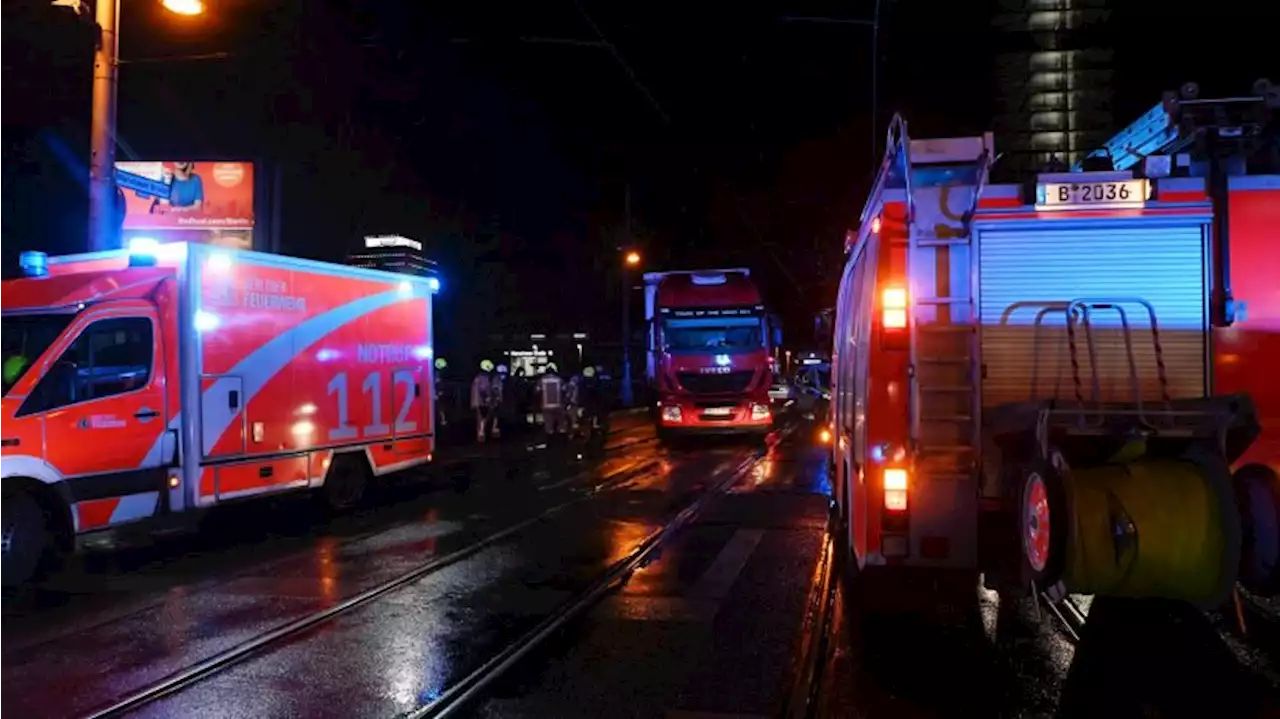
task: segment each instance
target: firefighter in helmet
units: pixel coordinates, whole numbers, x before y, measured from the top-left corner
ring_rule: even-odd
[[[544,429],[549,441],[566,431],[567,419],[567,411],[564,382],[558,373],[558,369],[555,363],[548,363],[538,380],[536,390],[543,419]]]
[[[476,417],[476,437],[478,442],[485,442],[490,435],[497,439],[500,431],[496,425],[496,412],[502,401],[502,379],[496,375],[494,363],[485,358],[480,364],[480,370],[474,378],[471,387],[471,405]]]
[[[6,388],[10,385],[15,383],[21,376],[29,362],[26,356],[21,354],[16,354],[5,359],[3,365],[3,382]]]
[[[580,384],[578,390],[578,402],[581,413],[581,421],[586,428],[589,441],[601,441],[608,433],[608,409],[606,395],[595,366],[589,365],[582,368]]]

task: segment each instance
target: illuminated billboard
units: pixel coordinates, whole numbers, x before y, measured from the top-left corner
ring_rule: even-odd
[[[122,161],[116,163],[117,184],[124,195],[126,207],[123,230],[252,230],[254,223],[254,167],[252,162],[164,161],[153,162]]]

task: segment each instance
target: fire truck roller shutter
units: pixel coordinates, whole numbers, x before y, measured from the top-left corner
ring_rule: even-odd
[[[1065,303],[1075,299],[1142,298],[1154,306],[1171,398],[1200,397],[1206,395],[1206,219],[1198,217],[1128,219],[1079,220],[988,221],[978,225],[983,405],[987,407],[1039,398],[1074,398],[1074,391],[1065,323]],[[1118,313],[1112,310],[1094,311],[1092,321],[1103,401],[1130,401],[1131,395],[1128,364]],[[1123,306],[1131,326],[1139,383],[1145,401],[1160,398],[1154,346],[1146,309],[1137,303]],[[1077,354],[1084,397],[1090,398],[1092,374],[1083,330],[1077,333]],[[1043,314],[1037,351],[1035,317]]]

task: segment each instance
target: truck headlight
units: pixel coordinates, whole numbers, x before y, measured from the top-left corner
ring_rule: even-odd
[[[662,409],[662,417],[663,421],[674,422],[678,422],[682,421],[682,412],[680,406],[664,406]]]
[[[770,418],[770,408],[766,405],[753,403],[751,406],[751,413],[750,415],[752,420],[762,420]]]

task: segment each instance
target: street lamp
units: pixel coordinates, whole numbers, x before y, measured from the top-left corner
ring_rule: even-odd
[[[622,279],[622,334],[623,370],[621,384],[621,401],[624,406],[630,407],[634,401],[632,383],[630,343],[630,312],[631,276],[629,270],[639,266],[642,260],[641,254],[634,250],[628,250],[623,257],[623,265],[621,269]]]
[[[93,69],[90,172],[89,239],[90,249],[96,251],[109,249],[110,239],[115,235],[115,208],[114,161],[116,138],[116,117],[119,59],[119,20],[120,0],[98,0],[95,4],[95,20],[99,30],[99,40],[95,49]],[[204,12],[205,6],[203,0],[161,0],[162,6],[174,13],[189,16],[198,15]],[[55,2],[55,6],[67,3]],[[81,4],[75,3],[77,11]]]

